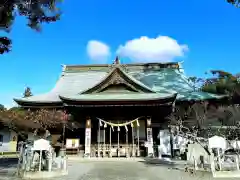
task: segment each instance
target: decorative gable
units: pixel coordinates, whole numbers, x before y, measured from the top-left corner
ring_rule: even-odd
[[[128,86],[124,84],[113,84],[106,87],[107,88],[102,89],[102,91],[98,93],[127,93],[136,92],[140,92],[136,90],[131,88],[131,87]]]
[[[120,66],[117,64],[115,68],[100,82],[91,88],[81,93],[82,94],[99,93],[103,93],[103,92],[107,93],[107,92],[111,93],[136,92],[151,93],[155,93],[155,91],[151,90],[151,89],[132,77],[130,76],[122,70]]]

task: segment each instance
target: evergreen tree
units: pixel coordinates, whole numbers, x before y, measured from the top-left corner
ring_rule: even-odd
[[[61,2],[61,0],[1,0],[0,3],[0,30],[4,30],[6,32],[10,32],[12,25],[14,22],[16,15],[23,16],[27,18],[28,20],[28,26],[33,29],[39,31],[41,30],[41,23],[47,23],[54,22],[60,19],[60,10],[56,7],[59,2]],[[11,46],[12,42],[8,37],[4,36],[3,36],[1,37],[0,38],[0,54],[2,54],[11,50]]]
[[[234,103],[240,103],[240,84],[238,75],[234,75],[230,73],[220,70],[214,70],[210,71],[213,76],[213,77],[205,79],[201,88],[202,91],[216,94],[225,95],[229,95],[230,99],[231,97]]]
[[[0,111],[2,111],[6,109],[4,106],[5,105],[0,104]]]
[[[237,7],[239,7],[240,1],[240,0],[227,0],[227,2]]]

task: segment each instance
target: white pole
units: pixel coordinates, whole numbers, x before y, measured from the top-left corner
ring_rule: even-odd
[[[239,158],[237,154],[236,156],[236,165],[238,171],[239,169]]]
[[[219,169],[221,172],[222,168],[222,167],[220,155],[220,150],[221,149],[217,148],[218,158]]]
[[[196,159],[193,157],[194,159],[194,169],[197,170],[198,170],[198,167]]]
[[[49,172],[52,171],[52,159],[53,161],[52,154],[52,148],[51,151],[49,158],[48,165],[48,170]]]
[[[42,158],[42,150],[40,150],[40,154],[39,167],[39,171],[41,171]]]

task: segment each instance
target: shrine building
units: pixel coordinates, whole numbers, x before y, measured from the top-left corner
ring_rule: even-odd
[[[171,113],[175,105],[191,101],[214,100],[219,98],[219,96],[204,92],[194,91],[194,87],[190,83],[185,75],[180,63],[173,62],[171,63],[151,63],[121,64],[117,56],[113,64],[89,65],[64,65],[61,75],[54,88],[50,91],[44,94],[36,95],[30,97],[14,99],[22,108],[44,108],[65,109],[80,126],[74,135],[70,132],[66,132],[66,138],[79,138],[81,146],[86,156],[144,156],[143,149],[147,147],[148,154],[154,153],[152,147],[154,142],[158,143],[157,137],[160,129],[168,129],[168,122],[167,118]]]

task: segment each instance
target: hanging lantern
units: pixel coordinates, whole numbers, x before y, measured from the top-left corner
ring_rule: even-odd
[[[136,120],[137,125],[139,128],[140,125],[138,120]]]
[[[87,120],[87,126],[90,126],[90,122],[91,121]]]
[[[149,119],[151,118],[147,119],[147,125],[150,126],[151,124],[151,119]]]
[[[100,119],[99,121],[99,125],[101,128],[102,124],[102,121]]]
[[[107,123],[104,123],[104,128],[107,128]]]
[[[126,124],[125,127],[126,132],[128,132],[128,129]]]
[[[119,125],[117,130],[120,131],[120,128]]]

